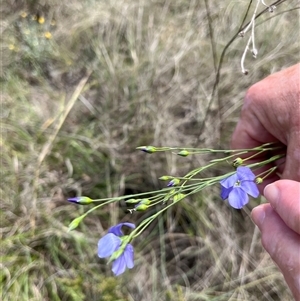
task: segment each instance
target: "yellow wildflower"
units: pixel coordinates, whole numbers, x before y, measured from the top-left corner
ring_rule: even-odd
[[[37,21],[38,21],[39,24],[44,24],[45,20],[44,17],[40,16],[42,17],[39,17]]]
[[[52,38],[52,34],[48,31],[44,33],[44,37],[48,39],[51,39]]]

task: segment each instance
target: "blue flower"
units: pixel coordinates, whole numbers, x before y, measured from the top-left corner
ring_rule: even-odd
[[[112,254],[120,249],[122,245],[122,238],[125,237],[122,231],[122,226],[126,226],[134,229],[135,225],[131,223],[121,223],[115,226],[114,226],[109,229],[107,234],[98,241],[98,257],[103,258],[110,257]],[[123,251],[120,256],[119,256],[113,261],[112,268],[113,273],[117,276],[125,272],[126,267],[129,269],[133,268],[134,264],[134,250],[132,245],[128,243],[125,247]]]
[[[233,208],[240,209],[248,203],[249,199],[248,195],[255,197],[255,198],[259,196],[259,192],[256,183],[254,182],[255,176],[249,167],[239,166],[237,169],[236,173],[229,177],[219,182],[222,186],[221,195],[222,199],[224,200],[228,198],[229,203]]]

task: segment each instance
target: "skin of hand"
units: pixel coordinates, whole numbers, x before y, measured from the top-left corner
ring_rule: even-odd
[[[232,137],[232,149],[253,148],[269,142],[278,142],[285,150],[285,158],[281,158],[270,165],[260,169],[258,173],[268,169],[274,165],[278,166],[277,173],[273,173],[259,185],[259,190],[266,198],[269,203],[258,206],[252,210],[252,219],[259,228],[262,234],[262,243],[264,247],[281,270],[294,296],[295,300],[300,301],[300,63],[284,70],[269,76],[251,87],[246,94],[239,121]],[[271,152],[251,160],[251,163],[259,162],[276,154],[276,152]]]
[[[271,75],[250,87],[245,97],[239,121],[233,135],[231,144],[233,149],[253,148],[269,142],[277,142],[286,148],[286,157],[274,162],[278,167],[278,172],[282,175],[281,178],[294,180],[300,181],[300,63],[277,73]],[[273,176],[268,177],[259,187],[261,194],[266,185],[280,179],[278,175],[274,173]],[[257,158],[251,161],[251,163],[258,162],[268,158],[277,153],[265,153],[263,157]],[[268,166],[263,169],[267,169],[273,166]]]
[[[252,218],[254,222],[259,228],[262,234],[262,244],[273,260],[280,269],[296,301],[300,301],[300,183],[295,181],[287,180],[280,180],[266,186],[264,192],[265,196],[269,203],[258,206],[252,210]]]

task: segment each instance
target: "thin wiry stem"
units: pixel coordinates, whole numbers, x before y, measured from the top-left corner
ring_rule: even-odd
[[[241,65],[242,73],[246,75],[248,74],[248,70],[246,68],[245,70],[244,63],[247,52],[249,48],[249,46],[252,40],[252,35],[251,35],[248,40],[247,44],[244,50],[241,60]]]
[[[246,54],[249,48],[250,43],[252,42],[252,53],[254,57],[255,58],[256,58],[257,52],[257,50],[255,46],[255,21],[257,12],[259,5],[261,2],[261,0],[257,0],[257,3],[253,14],[250,22],[246,28],[246,29],[242,31],[242,34],[240,33],[241,36],[245,36],[244,35],[249,29],[251,26],[251,34],[250,38],[249,38],[246,46],[241,59],[241,67],[242,71],[246,76],[248,73],[249,72],[245,69],[244,65]]]

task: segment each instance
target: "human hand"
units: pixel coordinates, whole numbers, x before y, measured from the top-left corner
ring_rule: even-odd
[[[287,283],[293,294],[295,300],[300,301],[300,183],[295,181],[287,180],[280,180],[267,186],[264,191],[264,195],[270,204],[264,204],[258,206],[252,210],[252,218],[254,222],[259,228],[262,234],[262,244],[271,257],[281,270]]]
[[[286,157],[273,163],[278,166],[278,171],[282,176],[282,178],[300,181],[300,64],[298,64],[279,72],[271,75],[259,82],[253,85],[247,92],[239,121],[232,137],[232,149],[253,148],[269,142],[279,142],[281,146],[286,147]],[[262,193],[265,186],[279,179],[278,175],[274,173],[258,186]],[[258,162],[269,158],[275,153],[265,153],[263,157],[256,157],[251,163]],[[267,166],[258,172],[268,169],[273,166]]]
[[[258,186],[260,191],[270,203],[261,205],[253,209],[252,218],[262,232],[262,244],[281,270],[296,300],[300,300],[300,63],[289,68],[269,76],[251,87],[247,93],[239,121],[232,137],[232,149],[253,148],[269,142],[278,142],[285,150],[285,157],[272,164],[278,167],[275,173],[264,179],[263,183]],[[256,157],[250,163],[258,162],[269,158],[277,153],[264,153],[264,157]],[[259,173],[271,167],[270,165],[255,172]],[[282,178],[291,180],[278,180]]]

